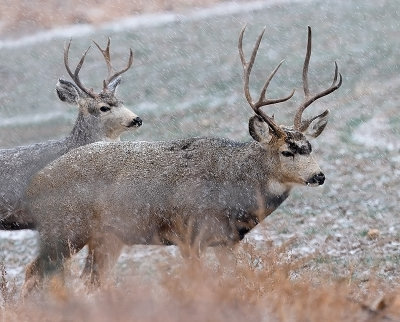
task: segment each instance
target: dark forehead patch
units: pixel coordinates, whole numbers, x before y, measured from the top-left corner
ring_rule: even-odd
[[[307,155],[311,153],[312,152],[312,148],[310,143],[307,141],[303,141],[299,142],[287,142],[288,146],[292,153],[297,154],[303,155]]]
[[[99,96],[101,101],[106,103],[110,105],[116,105],[118,104],[118,100],[114,95],[113,93],[109,92],[101,92]]]
[[[298,132],[292,132],[286,131],[287,136],[285,140],[285,141],[288,145],[288,147],[292,153],[297,154],[295,153],[302,155],[307,155],[311,153],[312,152],[312,148],[310,143],[309,142],[302,133]]]
[[[285,131],[287,136],[286,141],[295,141],[306,140],[305,136],[301,132],[293,131],[289,131],[287,130]]]

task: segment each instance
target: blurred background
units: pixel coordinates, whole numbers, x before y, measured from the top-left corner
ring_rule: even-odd
[[[249,56],[257,36],[263,27],[268,26],[251,77],[252,94],[256,95],[268,75],[280,60],[286,60],[269,87],[268,97],[281,97],[296,88],[294,99],[270,109],[278,123],[292,125],[295,108],[303,101],[301,76],[307,39],[307,25],[313,29],[313,48],[309,72],[311,93],[331,86],[335,60],[343,77],[343,85],[338,91],[313,104],[305,114],[313,115],[327,108],[331,110],[329,123],[324,133],[313,143],[313,150],[328,180],[321,188],[297,188],[281,207],[248,235],[247,239],[264,249],[267,241],[278,245],[290,239],[295,239],[288,257],[310,256],[308,270],[329,270],[336,276],[354,274],[354,278],[361,280],[376,274],[398,284],[396,268],[400,262],[399,178],[400,124],[400,3],[395,0],[357,1],[288,0],[254,1],[181,0],[165,1],[47,1],[1,0],[0,8],[0,147],[7,148],[65,136],[73,126],[77,111],[59,101],[54,90],[59,76],[68,79],[63,63],[63,47],[66,40],[72,38],[70,57],[71,65],[76,64],[92,39],[105,45],[107,37],[111,37],[111,56],[116,67],[125,66],[131,47],[134,53],[134,66],[125,74],[118,93],[128,107],[143,119],[143,127],[124,136],[124,140],[161,140],[192,136],[220,136],[243,141],[250,140],[247,125],[251,110],[244,98],[242,86],[242,69],[237,49],[238,35],[244,24],[248,24],[244,39],[244,52]],[[10,273],[22,278],[23,266],[31,260],[36,250],[35,233],[12,233],[0,238],[0,251]],[[84,84],[99,90],[107,71],[101,53],[92,47],[80,74]],[[149,267],[152,258],[136,257],[137,247],[127,249],[120,262],[121,267]],[[378,231],[371,238],[370,230]]]
[[[73,0],[69,1],[43,0],[18,0],[14,1],[4,0],[0,4],[0,34],[6,38],[28,34],[40,30],[47,30],[52,28],[74,24],[90,24],[99,25],[105,22],[115,20],[119,18],[150,13],[170,11],[178,12],[190,9],[209,7],[214,4],[224,2],[224,0],[148,0],[150,1],[142,0],[127,1],[119,0],[112,1],[96,0]]]

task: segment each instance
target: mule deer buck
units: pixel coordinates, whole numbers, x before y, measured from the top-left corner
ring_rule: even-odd
[[[108,76],[103,82],[103,90],[98,94],[84,86],[79,78],[79,74],[89,48],[85,51],[73,73],[69,66],[69,52],[71,40],[64,49],[64,60],[65,68],[75,84],[60,78],[55,88],[60,100],[78,106],[79,112],[74,126],[70,134],[63,139],[44,142],[32,145],[0,150],[0,229],[5,230],[31,229],[35,226],[30,215],[23,211],[21,204],[24,192],[33,175],[49,163],[72,149],[98,141],[118,141],[123,132],[141,126],[142,120],[135,114],[124,106],[122,102],[115,96],[116,90],[121,80],[120,76],[130,68],[133,62],[133,54],[131,49],[128,63],[125,69],[115,72],[111,64],[110,50],[110,39],[108,39],[107,47],[103,50],[95,43],[102,53],[107,64]]]
[[[310,92],[308,82],[308,70],[311,52],[311,28],[308,29],[308,41],[303,73],[304,100],[295,113],[293,126],[280,126],[260,108],[289,100],[293,96],[294,90],[287,97],[276,99],[266,99],[266,92],[269,84],[282,62],[275,68],[266,81],[258,100],[253,101],[249,88],[249,78],[264,31],[259,35],[249,62],[245,60],[242,45],[245,26],[239,36],[239,51],[244,73],[244,95],[255,114],[249,121],[249,131],[254,141],[246,143],[216,138],[191,138],[169,142],[137,142],[95,143],[68,153],[42,170],[33,180],[27,191],[27,206],[37,225],[40,237],[40,251],[37,259],[28,266],[24,289],[26,293],[43,282],[43,277],[63,270],[63,261],[89,243],[94,241],[107,242],[103,234],[113,234],[126,244],[187,244],[199,254],[207,246],[228,246],[238,242],[253,228],[280,205],[288,196],[294,185],[318,186],[324,183],[325,178],[311,152],[311,146],[306,136],[314,138],[320,135],[327,123],[328,110],[310,119],[303,119],[303,112],[314,101],[337,90],[343,82],[336,63],[333,82],[329,88],[315,95]]]

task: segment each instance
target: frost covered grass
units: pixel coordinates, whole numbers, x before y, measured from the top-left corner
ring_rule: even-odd
[[[231,252],[221,251],[209,252],[205,258],[200,260],[189,259],[184,260],[179,256],[161,262],[154,268],[158,273],[142,276],[136,274],[125,276],[116,284],[109,284],[97,291],[89,291],[81,281],[69,279],[65,289],[54,282],[49,284],[48,292],[38,293],[23,301],[14,297],[2,303],[0,310],[4,321],[63,321],[67,320],[80,321],[250,321],[373,321],[384,319],[392,322],[400,317],[400,290],[385,287],[377,280],[362,284],[352,281],[351,276],[341,279],[335,279],[323,273],[299,273],[299,269],[305,265],[304,259],[290,260],[285,259],[289,244],[279,247],[273,247],[261,252],[248,243],[244,243]]]

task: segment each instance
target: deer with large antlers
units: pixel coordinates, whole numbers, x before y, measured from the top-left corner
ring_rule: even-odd
[[[142,120],[134,113],[125,107],[121,101],[115,96],[116,90],[121,80],[120,75],[131,67],[133,60],[133,55],[131,49],[127,67],[119,71],[115,72],[111,65],[110,52],[110,39],[108,39],[107,48],[103,50],[95,43],[103,55],[107,65],[108,75],[104,81],[102,90],[99,94],[83,85],[79,77],[79,73],[84,62],[87,53],[90,47],[85,51],[73,73],[69,66],[69,52],[71,40],[64,49],[64,60],[65,68],[75,84],[60,78],[56,86],[56,91],[60,100],[77,106],[79,111],[74,127],[68,136],[60,140],[49,141],[32,145],[0,150],[0,229],[5,230],[34,229],[35,225],[30,215],[23,211],[21,206],[24,192],[33,175],[49,163],[72,149],[98,141],[119,141],[121,133],[141,126]]]
[[[207,246],[228,246],[238,242],[253,228],[280,205],[287,198],[294,185],[318,186],[324,183],[325,177],[312,155],[311,146],[307,138],[319,136],[327,124],[328,111],[308,120],[302,120],[302,113],[313,101],[334,91],[341,86],[342,78],[336,65],[333,84],[327,90],[314,95],[310,94],[307,74],[311,51],[311,28],[308,29],[308,43],[303,75],[305,99],[296,112],[293,126],[280,126],[260,108],[264,106],[286,101],[292,97],[293,93],[283,99],[266,99],[266,92],[270,82],[282,63],[278,65],[268,78],[257,101],[253,101],[249,89],[249,78],[264,31],[258,38],[248,63],[244,57],[242,43],[245,27],[239,35],[239,51],[244,73],[244,87],[245,97],[255,113],[249,120],[249,131],[253,141],[244,143],[215,138],[192,138],[169,142],[143,142],[95,143],[67,154],[41,171],[33,180],[27,192],[28,208],[38,227],[40,238],[40,253],[36,260],[29,265],[24,289],[27,293],[36,285],[40,285],[44,276],[62,272],[63,260],[70,257],[71,251],[78,251],[88,243],[97,243],[98,248],[108,241],[104,234],[113,234],[127,245],[139,244],[186,245],[198,255]]]

